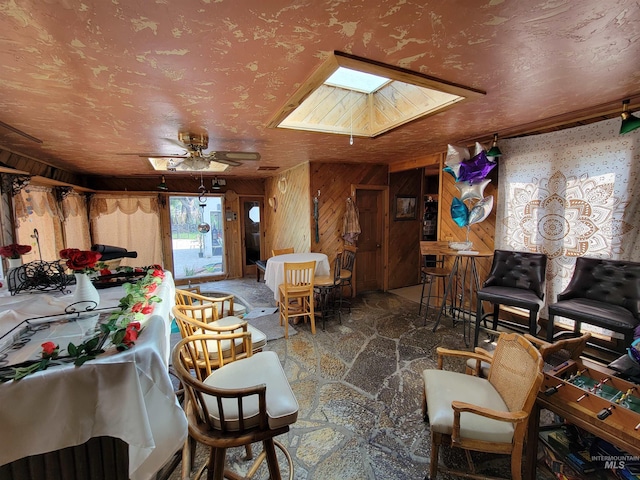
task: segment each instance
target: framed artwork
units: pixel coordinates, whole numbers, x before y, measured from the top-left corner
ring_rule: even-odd
[[[397,195],[395,198],[395,216],[394,220],[413,220],[417,218],[417,196],[409,196]]]

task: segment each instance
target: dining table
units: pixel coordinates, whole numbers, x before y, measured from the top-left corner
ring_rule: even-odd
[[[284,281],[284,263],[302,263],[312,261],[316,262],[315,276],[324,276],[330,274],[330,265],[326,254],[315,252],[308,252],[306,253],[292,253],[273,256],[267,260],[264,277],[265,283],[273,292],[275,301],[279,302],[279,287]]]
[[[175,302],[175,286],[170,272],[165,272],[165,277],[154,293],[160,300],[151,312],[140,319],[142,329],[136,342],[131,348],[121,351],[112,346],[92,360],[76,367],[72,362],[55,362],[45,370],[38,371],[17,381],[13,380],[0,384],[0,428],[3,433],[0,437],[0,469],[29,458],[85,444],[93,439],[112,437],[124,441],[128,450],[128,478],[135,480],[150,480],[182,447],[187,437],[187,420],[175,394],[169,371],[171,309]],[[126,293],[122,286],[99,290],[101,299],[99,309],[77,313],[78,319],[67,319],[63,312],[72,299],[73,285],[68,292],[7,294],[0,291],[0,338],[4,338],[4,351],[7,352],[7,338],[16,342],[16,333],[27,318],[32,325],[41,326],[48,322],[57,326],[31,332],[38,349],[44,335],[63,349],[67,345],[65,335],[91,321],[92,316],[108,315],[109,309],[117,311],[119,301]],[[74,468],[69,465],[60,468]]]

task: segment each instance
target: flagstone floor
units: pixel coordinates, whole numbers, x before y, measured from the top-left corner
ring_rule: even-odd
[[[318,324],[316,335],[311,335],[309,325],[297,324],[298,335],[269,341],[265,349],[277,352],[299,404],[299,416],[289,433],[278,438],[287,448],[293,458],[295,479],[349,479],[422,480],[428,471],[429,445],[429,430],[421,415],[422,369],[437,367],[434,358],[435,347],[440,345],[452,348],[464,348],[461,326],[453,327],[449,319],[444,320],[435,334],[431,330],[434,320],[428,319],[426,327],[418,316],[418,304],[391,293],[371,293],[356,297],[350,313],[343,313],[341,323],[336,319],[328,320],[325,332]],[[273,294],[265,285],[252,278],[217,282],[200,286],[203,291],[231,292],[252,308],[274,306]],[[484,455],[475,459],[490,473],[508,477],[509,457]],[[235,449],[228,454],[228,462],[240,470],[246,470],[242,449]],[[455,450],[444,449],[444,461],[455,465],[466,460]],[[207,453],[201,449],[198,454],[197,463],[205,461]],[[180,479],[179,465],[170,479]],[[539,472],[538,478],[548,478]]]

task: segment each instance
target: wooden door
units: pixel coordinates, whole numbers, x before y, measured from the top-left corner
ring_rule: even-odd
[[[240,197],[241,213],[241,226],[243,247],[242,251],[243,267],[243,276],[256,276],[256,270],[255,262],[263,258],[262,251],[263,249],[261,240],[263,235],[263,229],[261,223],[264,211],[262,198],[250,197]]]
[[[385,290],[384,267],[384,220],[385,216],[384,201],[384,191],[377,189],[356,188],[356,203],[358,207],[361,232],[357,242],[357,251],[355,271],[356,277],[356,287],[358,292]]]

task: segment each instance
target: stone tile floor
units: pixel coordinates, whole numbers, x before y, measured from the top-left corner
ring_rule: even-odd
[[[418,314],[418,304],[389,293],[367,293],[355,299],[350,313],[343,312],[341,324],[337,319],[328,319],[325,332],[318,323],[316,335],[311,335],[309,325],[297,325],[298,334],[289,338],[270,341],[265,349],[277,352],[299,404],[299,416],[289,433],[278,438],[287,448],[293,459],[295,479],[371,479],[400,480],[423,479],[428,471],[429,445],[429,430],[421,415],[422,369],[436,367],[434,356],[436,346],[465,349],[461,326],[453,327],[450,319],[444,319],[435,334],[431,330],[435,319],[429,319],[426,326]],[[251,307],[274,306],[272,291],[252,278],[203,284],[202,291],[230,292]],[[477,469],[482,465],[486,472],[508,477],[509,456],[480,455],[474,457]],[[440,459],[451,466],[466,465],[465,457],[456,449],[443,449]],[[228,463],[242,471],[248,467],[241,459],[244,450],[235,448],[228,453]],[[206,459],[207,452],[200,449],[196,460],[198,464]],[[178,467],[170,479],[180,479]],[[447,479],[447,474],[437,477]]]

